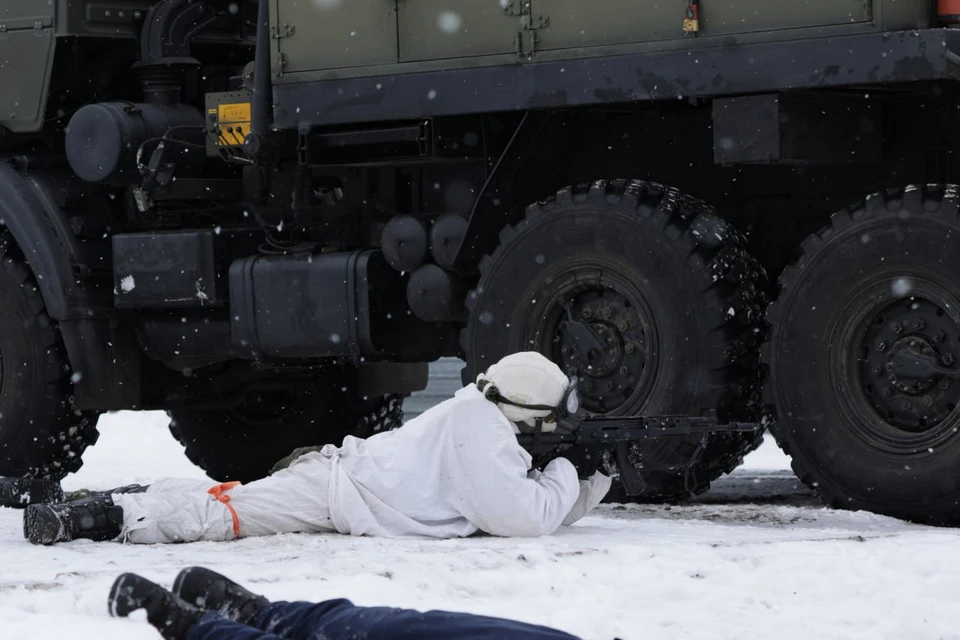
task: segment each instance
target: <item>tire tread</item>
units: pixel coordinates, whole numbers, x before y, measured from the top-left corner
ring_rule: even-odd
[[[95,444],[99,436],[96,412],[74,410],[72,373],[64,346],[55,324],[47,314],[43,299],[33,275],[8,231],[0,231],[0,277],[8,278],[18,288],[32,315],[27,324],[34,344],[44,352],[43,371],[37,372],[45,381],[43,397],[32,404],[33,413],[25,418],[34,428],[30,458],[44,461],[24,467],[19,464],[7,465],[2,473],[31,477],[61,480],[69,473],[77,471],[82,465],[82,455],[88,446]]]
[[[791,467],[796,476],[807,486],[812,489],[825,504],[835,508],[851,508],[852,500],[842,489],[830,483],[824,475],[817,472],[816,464],[808,464],[799,456],[794,455],[787,428],[777,415],[775,382],[771,372],[774,361],[776,328],[788,320],[791,306],[784,301],[825,245],[824,240],[878,218],[909,215],[943,216],[956,221],[958,210],[958,186],[937,184],[932,185],[911,185],[901,188],[894,188],[869,194],[862,201],[831,215],[826,224],[802,242],[800,256],[784,269],[779,278],[779,292],[767,309],[765,324],[768,338],[762,345],[760,363],[764,375],[763,399],[766,413],[770,418],[770,430],[780,449],[791,458]],[[955,505],[949,513],[927,514],[921,519],[932,524],[960,523],[960,510]]]

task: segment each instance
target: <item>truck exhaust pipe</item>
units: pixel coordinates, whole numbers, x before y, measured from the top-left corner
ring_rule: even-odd
[[[273,102],[272,96],[273,92],[271,72],[270,49],[270,21],[268,0],[260,0],[258,6],[256,46],[254,62],[254,74],[251,125],[250,132],[244,140],[244,149],[251,159],[262,161],[269,160],[275,147],[271,130]]]

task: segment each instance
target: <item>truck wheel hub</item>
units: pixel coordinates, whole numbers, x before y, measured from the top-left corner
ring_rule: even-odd
[[[875,315],[866,329],[861,347],[860,371],[864,390],[869,403],[885,422],[902,430],[917,433],[931,429],[951,414],[960,399],[960,382],[951,372],[958,364],[960,328],[941,307],[926,299],[914,298],[896,302]]]
[[[885,368],[889,372],[888,381],[893,388],[903,394],[914,396],[922,396],[937,384],[938,380],[935,375],[916,377],[900,374],[901,369],[897,365],[905,359],[915,358],[919,357],[942,365],[937,354],[925,339],[920,337],[910,337],[901,339],[894,343],[890,351]]]
[[[571,360],[575,360],[582,365],[581,372],[594,378],[602,378],[610,375],[619,364],[622,357],[622,338],[618,335],[617,331],[606,324],[597,322],[589,324],[604,344],[603,348],[591,348],[585,355],[580,351],[574,349],[571,353]]]
[[[538,350],[550,356],[565,373],[580,377],[579,391],[583,408],[590,413],[605,413],[627,406],[636,406],[651,383],[651,320],[642,297],[628,286],[622,287],[617,274],[611,273],[602,277],[609,282],[594,283],[586,286],[569,282],[554,292],[540,322],[533,327]]]

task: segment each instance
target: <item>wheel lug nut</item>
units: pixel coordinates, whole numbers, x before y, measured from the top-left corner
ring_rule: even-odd
[[[902,401],[900,405],[902,410],[910,410],[912,406],[912,404],[908,399],[907,401],[906,399]]]
[[[600,312],[601,317],[604,319],[609,319],[611,314],[611,310],[607,307],[603,307]]]
[[[945,337],[944,332],[940,331],[932,338],[932,342],[936,344],[941,342]]]
[[[953,355],[948,353],[948,354],[943,355],[942,360],[945,365],[951,365],[954,361],[954,357]]]
[[[888,371],[892,371],[893,369],[893,363],[891,362],[887,362],[885,365],[885,369]]]
[[[898,335],[902,333],[903,329],[902,323],[896,322],[892,324],[892,328],[894,332],[894,333]]]
[[[925,321],[921,319],[918,319],[913,322],[913,328],[919,330],[924,328],[925,326]]]
[[[882,375],[883,371],[883,368],[881,367],[876,367],[874,370],[874,374],[879,376]]]
[[[892,395],[892,390],[888,387],[889,388],[884,388],[882,392],[883,396],[887,397],[891,397]]]
[[[635,348],[633,344],[634,343],[627,343],[625,346],[625,350],[626,354],[631,355],[635,352]]]
[[[586,319],[590,319],[593,315],[593,311],[589,308],[584,308],[582,311],[582,316]]]
[[[949,388],[950,383],[949,379],[945,378],[944,378],[939,381],[938,385],[940,389],[945,390]]]
[[[607,381],[606,384],[606,390],[608,391],[612,391],[614,388],[614,383],[611,381]]]
[[[622,319],[618,321],[617,326],[620,331],[627,331],[629,327],[628,323],[624,320]]]
[[[887,349],[887,345],[886,342],[882,341],[878,343],[876,348],[879,352],[883,352]]]
[[[629,375],[629,369],[625,366],[620,366],[619,371],[620,375],[625,376]]]

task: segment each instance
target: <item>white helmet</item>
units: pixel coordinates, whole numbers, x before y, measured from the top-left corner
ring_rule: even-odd
[[[571,414],[576,413],[579,408],[579,400],[576,394],[576,386],[561,370],[558,366],[538,352],[528,351],[507,355],[478,376],[477,385],[487,398],[496,403],[507,419],[516,424],[523,423],[536,428],[538,421],[543,432],[550,432],[556,429],[556,409],[560,408]]]

